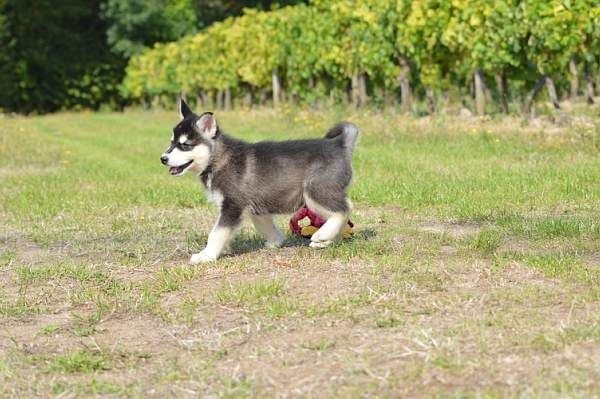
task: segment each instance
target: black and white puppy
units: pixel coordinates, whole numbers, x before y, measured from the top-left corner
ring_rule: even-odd
[[[359,131],[355,124],[344,122],[336,125],[321,139],[250,143],[235,139],[222,133],[213,114],[209,111],[197,116],[182,99],[179,106],[181,120],[174,128],[170,145],[161,157],[161,162],[168,167],[171,175],[180,176],[189,171],[198,175],[206,190],[209,199],[220,208],[220,216],[209,235],[205,249],[190,258],[192,264],[217,260],[239,225],[244,212],[248,213],[255,227],[266,239],[267,247],[280,247],[286,238],[273,223],[273,215],[294,212],[305,205],[327,221],[312,237],[310,247],[323,249],[339,237],[348,220],[351,204],[347,197],[347,190],[352,178],[352,155]]]

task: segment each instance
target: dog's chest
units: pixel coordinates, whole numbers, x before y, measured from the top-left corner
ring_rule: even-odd
[[[220,208],[222,204],[223,200],[223,195],[218,189],[214,188],[213,189],[212,174],[209,173],[200,177],[202,183],[205,189],[206,196],[208,201],[213,203]]]

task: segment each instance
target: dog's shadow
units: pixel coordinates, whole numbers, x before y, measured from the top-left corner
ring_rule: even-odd
[[[227,255],[234,256],[257,251],[265,247],[265,241],[261,236],[243,231],[242,231],[232,239]],[[372,229],[361,229],[348,238],[341,241],[345,244],[357,241],[368,241],[376,237],[377,233]],[[299,247],[307,247],[310,243],[310,239],[304,237],[288,234],[282,248]]]

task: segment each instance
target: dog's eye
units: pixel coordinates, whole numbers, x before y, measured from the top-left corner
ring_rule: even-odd
[[[181,143],[180,146],[182,150],[187,151],[191,150],[193,149],[193,145],[188,143]]]

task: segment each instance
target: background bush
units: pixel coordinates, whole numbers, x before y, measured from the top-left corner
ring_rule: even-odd
[[[477,113],[485,113],[486,100],[495,97],[501,110],[508,112],[509,98],[524,100],[524,110],[528,111],[536,94],[546,85],[552,101],[558,106],[557,91],[576,97],[583,93],[592,102],[594,93],[594,78],[598,76],[600,25],[600,3],[594,0],[456,0],[451,2],[436,0],[312,0],[309,5],[297,5],[266,12],[249,10],[241,16],[217,23],[191,37],[187,37],[173,44],[159,45],[134,57],[128,66],[124,86],[127,95],[134,99],[149,98],[164,95],[171,99],[181,91],[217,106],[228,108],[230,95],[259,103],[270,97],[275,104],[282,99],[316,102],[327,100],[363,105],[373,100],[378,103],[394,100],[400,94],[404,109],[408,110],[415,95],[426,98],[432,112],[441,93],[455,93],[459,99],[475,97]]]

